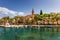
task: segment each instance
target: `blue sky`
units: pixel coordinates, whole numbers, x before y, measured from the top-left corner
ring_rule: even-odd
[[[22,14],[23,13],[26,15],[31,13],[32,7],[35,11],[35,13],[40,13],[38,12],[42,9],[44,13],[47,12],[45,13],[50,12],[60,12],[60,0],[0,0],[0,6],[2,9],[5,8],[4,10],[7,9],[10,11],[12,11],[16,12],[14,11],[19,12]],[[0,8],[0,10],[1,10],[1,9]],[[1,13],[0,12],[0,14],[1,14]],[[17,14],[18,14],[18,13],[17,12]]]

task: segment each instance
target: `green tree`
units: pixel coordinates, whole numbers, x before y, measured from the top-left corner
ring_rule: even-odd
[[[1,18],[0,21],[1,26],[3,23],[3,26],[8,19],[9,22],[10,18],[11,17],[8,16]]]
[[[15,16],[14,18],[16,21],[15,20],[16,24],[23,24],[23,21],[24,17],[22,16]]]
[[[40,11],[40,15],[44,14],[43,13],[41,9]]]

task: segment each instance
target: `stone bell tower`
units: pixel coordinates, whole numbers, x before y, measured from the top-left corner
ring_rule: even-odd
[[[32,9],[32,18],[33,20],[35,15],[34,14],[34,9]]]
[[[32,15],[34,15],[34,9],[32,9]]]

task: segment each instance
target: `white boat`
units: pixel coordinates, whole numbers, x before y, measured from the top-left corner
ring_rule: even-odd
[[[5,27],[10,27],[10,25],[8,21],[5,23]]]

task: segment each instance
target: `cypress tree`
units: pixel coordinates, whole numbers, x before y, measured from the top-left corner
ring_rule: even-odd
[[[44,14],[43,13],[41,9],[40,11],[40,15]]]

